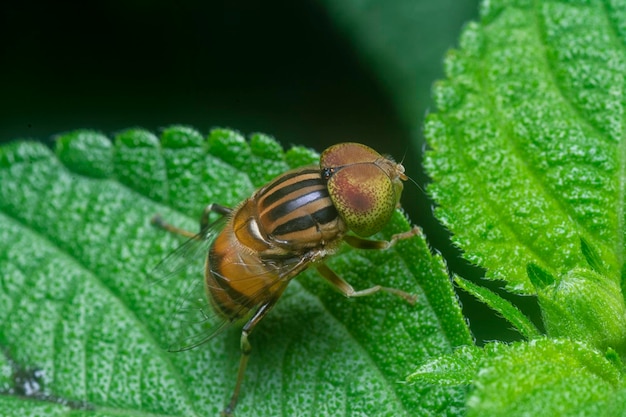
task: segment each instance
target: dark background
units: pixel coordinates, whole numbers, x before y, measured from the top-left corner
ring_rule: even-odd
[[[212,127],[230,127],[247,134],[258,131],[274,135],[283,145],[302,144],[321,150],[340,141],[359,141],[396,156],[421,154],[422,138],[416,127],[432,105],[429,98],[431,84],[443,75],[443,59],[446,50],[455,47],[464,22],[477,19],[478,0],[415,0],[425,15],[420,30],[424,67],[417,73],[420,89],[415,120],[401,119],[389,93],[372,68],[335,25],[320,1],[166,1],[157,0],[70,3],[34,1],[6,2],[0,6],[0,142],[28,137],[51,144],[53,135],[78,128],[96,129],[110,135],[120,130],[137,126],[156,131],[171,124],[188,124],[205,133]],[[431,203],[420,189],[408,184],[403,202],[413,221],[422,226],[433,248],[443,253],[451,269],[466,277],[479,277],[482,272],[467,265],[449,244],[447,232],[432,218]],[[461,292],[461,301],[478,340],[510,339],[516,336],[489,310]],[[408,157],[405,164],[410,175],[423,185],[426,179],[414,157]]]
[[[361,65],[353,47],[336,32],[324,9],[314,2],[240,0],[236,1],[151,1],[63,3],[22,1],[0,6],[0,31],[2,42],[0,77],[2,93],[0,135],[3,140],[26,137],[45,139],[56,133],[83,127],[98,129],[108,133],[135,125],[155,130],[172,123],[189,124],[204,132],[215,126],[232,127],[244,132],[261,131],[274,135],[284,144],[313,144],[318,148],[347,139],[379,141],[382,136],[393,142],[408,142],[407,134],[396,119],[391,103],[366,67]],[[435,62],[440,66],[441,53]]]

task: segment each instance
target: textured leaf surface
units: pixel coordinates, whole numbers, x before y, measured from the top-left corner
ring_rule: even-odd
[[[536,416],[540,415],[559,416],[615,416],[626,413],[625,390],[620,361],[614,362],[583,343],[554,339],[537,339],[526,343],[516,343],[509,345],[498,343],[487,344],[483,349],[468,346],[457,349],[453,354],[438,358],[424,365],[409,377],[409,381],[431,381],[444,384],[471,384],[468,396],[468,416]]]
[[[408,376],[407,381],[411,383],[418,381],[423,381],[446,386],[451,385],[470,385],[476,376],[476,374],[486,354],[484,349],[474,346],[463,346],[453,352],[452,354],[439,357],[423,365],[414,372]]]
[[[121,132],[113,143],[97,132],[77,131],[57,138],[56,155],[38,143],[16,142],[0,148],[0,342],[7,356],[0,363],[0,414],[9,416],[74,414],[93,415],[217,415],[232,391],[239,357],[239,333],[234,329],[193,351],[173,354],[160,349],[169,316],[179,296],[148,282],[157,263],[182,241],[150,225],[150,219],[156,212],[178,225],[194,231],[204,206],[211,201],[232,206],[250,194],[253,189],[289,167],[315,161],[315,153],[298,147],[284,154],[277,142],[264,135],[253,135],[249,143],[234,131],[216,130],[207,138],[189,128],[171,127],[158,138],[151,133],[137,129]],[[329,264],[358,289],[377,282],[419,294],[416,307],[384,294],[357,300],[344,300],[311,272],[291,284],[282,300],[251,338],[254,349],[236,415],[373,415],[456,415],[463,409],[463,389],[441,388],[425,384],[410,386],[398,383],[419,363],[471,341],[441,260],[432,256],[422,237],[416,237],[385,252],[347,250]],[[41,389],[25,397],[16,391],[15,369],[42,371]],[[389,236],[410,226],[399,212],[382,234]],[[189,279],[198,279],[202,272],[197,270]]]
[[[459,287],[468,292],[487,305],[492,309],[498,313],[512,325],[525,339],[533,339],[538,337],[542,334],[531,321],[518,309],[512,304],[495,293],[484,287],[479,286],[458,276],[454,276],[454,281]]]
[[[437,215],[453,231],[455,241],[472,261],[486,268],[488,277],[507,281],[510,288],[523,293],[534,293],[527,274],[527,266],[532,263],[556,278],[576,267],[589,268],[580,244],[581,238],[596,250],[608,277],[620,282],[624,253],[624,170],[625,164],[623,115],[626,66],[624,19],[626,4],[622,1],[494,1],[483,3],[481,24],[471,24],[462,36],[460,49],[449,54],[446,63],[448,79],[438,84],[435,93],[439,112],[429,117],[426,133],[431,149],[425,163],[435,182],[429,189],[440,205]]]
[[[584,416],[621,415],[625,412],[624,391],[623,381],[617,367],[597,352],[580,343],[557,340],[537,340],[527,343],[512,344],[512,346],[498,345],[488,348],[486,357],[474,382],[477,389],[469,394],[468,403],[469,411],[467,416],[513,416],[546,415],[556,416],[575,415]]]

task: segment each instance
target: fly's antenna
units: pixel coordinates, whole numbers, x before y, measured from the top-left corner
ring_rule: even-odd
[[[425,190],[411,177],[407,175],[406,178],[416,186],[422,193],[426,194]]]
[[[422,193],[426,194],[425,190],[411,177],[405,174],[405,177],[417,187]],[[407,144],[405,148],[405,151],[401,160],[399,163],[399,164],[403,166],[403,164],[408,152],[409,145]]]

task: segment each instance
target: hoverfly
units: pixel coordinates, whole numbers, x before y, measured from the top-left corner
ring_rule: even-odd
[[[196,234],[178,228],[166,222],[157,214],[152,220],[153,224],[170,232],[191,238],[177,251],[188,257],[204,251],[205,262],[204,281],[198,279],[192,286],[201,287],[200,296],[192,291],[179,307],[177,313],[184,317],[191,311],[196,315],[185,322],[173,320],[170,331],[178,337],[169,350],[176,351],[193,348],[208,340],[232,323],[243,322],[240,342],[241,356],[237,378],[232,396],[222,414],[231,415],[236,406],[246,366],[251,350],[249,335],[276,303],[291,280],[310,266],[314,266],[325,280],[347,297],[361,297],[382,291],[396,295],[414,305],[416,297],[401,290],[378,285],[358,291],[322,262],[329,256],[335,253],[342,241],[360,249],[387,249],[400,239],[409,238],[419,232],[417,228],[395,235],[388,241],[371,240],[363,238],[380,231],[389,220],[398,204],[406,176],[402,165],[364,145],[356,143],[342,143],[328,148],[321,154],[319,166],[309,166],[285,172],[254,192],[252,196],[233,209],[215,204],[208,205],[200,219],[200,232]],[[211,212],[220,215],[220,219],[210,223]]]

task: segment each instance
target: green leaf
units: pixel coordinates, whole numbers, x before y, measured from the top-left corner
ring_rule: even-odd
[[[463,346],[455,350],[452,354],[441,356],[423,365],[407,377],[407,382],[412,383],[420,381],[444,386],[467,385],[472,383],[485,356],[485,350],[472,345],[473,346]]]
[[[428,117],[426,135],[430,147],[425,164],[434,181],[429,190],[439,204],[437,215],[454,234],[454,240],[465,252],[468,259],[486,268],[488,278],[506,281],[510,289],[527,294],[535,292],[527,274],[527,265],[534,264],[556,278],[575,268],[589,268],[588,258],[581,249],[581,238],[594,248],[608,278],[620,283],[624,256],[624,170],[625,164],[623,116],[626,65],[624,21],[625,3],[621,1],[606,3],[598,1],[534,1],[485,1],[480,22],[468,25],[460,41],[460,49],[450,53],[446,60],[447,79],[436,86],[435,93],[439,112]]]
[[[563,416],[568,415],[596,416],[605,415],[622,415],[626,411],[623,380],[620,371],[600,353],[582,344],[565,340],[553,340],[546,339],[508,345],[495,344],[486,348],[485,358],[475,379],[468,400],[468,416],[505,416],[509,417],[535,415]],[[616,414],[611,413],[619,409]]]
[[[591,269],[600,274],[606,274],[606,271],[603,265],[602,259],[600,255],[596,249],[585,239],[581,237],[581,250],[585,258]]]
[[[626,355],[626,306],[619,285],[606,277],[591,270],[575,269],[564,276],[555,284],[538,291],[538,300],[542,310],[542,314],[548,334],[554,337],[568,337],[573,339],[585,341],[591,345],[603,351],[611,347],[623,357]]]
[[[626,355],[626,310],[623,293],[624,249],[624,208],[626,155],[623,128],[626,69],[625,2],[500,0],[483,2],[481,21],[468,25],[461,38],[459,50],[450,52],[446,60],[447,79],[437,84],[434,93],[439,113],[429,115],[425,131],[429,147],[424,164],[434,181],[428,189],[439,205],[435,213],[452,232],[455,243],[463,250],[467,259],[485,268],[487,278],[505,281],[509,290],[524,294],[537,294],[547,335],[568,340],[545,339],[496,348],[495,354],[485,347],[485,360],[476,365],[467,404],[469,416],[566,415],[625,415],[623,368],[603,356],[602,351],[623,359]]]
[[[459,277],[455,275],[454,280],[456,284],[466,291],[471,294],[497,312],[505,319],[514,326],[514,327],[521,335],[527,339],[534,339],[539,337],[541,333],[531,321],[518,309],[511,303],[485,287],[481,287]]]
[[[536,290],[539,291],[545,288],[555,284],[558,280],[538,265],[533,263],[529,263],[526,268],[528,277],[529,277],[530,281]]]
[[[8,358],[4,355],[0,355],[0,391],[4,392],[8,392],[11,388],[13,384],[13,378],[12,380],[13,372],[12,367],[10,362]]]
[[[525,343],[518,342],[513,344],[491,343],[480,349],[476,347],[461,347],[452,354],[441,357],[423,365],[408,377],[408,382],[427,381],[447,386],[456,384],[469,386],[468,405],[468,416],[536,416],[540,415],[557,416],[596,416],[623,415],[626,410],[626,389],[621,371],[621,362],[617,363],[584,344],[567,340],[549,339],[544,338]]]
[[[233,206],[277,173],[299,164],[314,161],[314,153],[299,147],[286,153],[267,135],[254,134],[249,142],[235,132],[223,129],[214,131],[206,138],[188,127],[175,126],[164,130],[159,138],[139,128],[119,133],[114,143],[107,143],[99,132],[79,131],[58,137],[56,154],[37,143],[15,142],[0,148],[0,344],[10,361],[21,369],[40,369],[43,373],[41,394],[26,397],[13,394],[15,381],[3,371],[0,376],[0,414],[7,416],[40,415],[166,415],[171,416],[218,415],[232,392],[239,358],[239,332],[234,328],[194,350],[169,354],[159,347],[179,296],[149,282],[156,264],[182,242],[179,238],[149,225],[156,212],[175,225],[194,231],[204,206],[212,201]],[[376,283],[400,288],[419,295],[415,307],[386,293],[351,301],[337,294],[311,271],[292,283],[277,306],[250,337],[253,349],[236,415],[457,415],[463,409],[464,389],[400,383],[416,364],[471,341],[441,258],[433,256],[421,235],[384,251],[358,251],[346,248],[328,264],[358,289]],[[410,223],[398,211],[380,237],[410,229]],[[194,270],[189,279],[202,279],[202,270]]]

